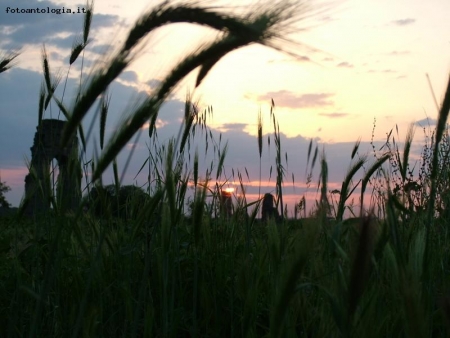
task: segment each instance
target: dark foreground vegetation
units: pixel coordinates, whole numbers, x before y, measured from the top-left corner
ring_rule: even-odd
[[[87,185],[82,203],[77,210],[64,210],[56,198],[51,198],[52,210],[26,218],[22,210],[0,218],[0,337],[266,337],[446,337],[450,335],[450,235],[448,230],[450,193],[449,142],[446,123],[450,105],[450,83],[439,111],[437,127],[424,144],[419,172],[417,177],[408,164],[413,132],[409,129],[402,151],[396,138],[389,132],[383,152],[374,151],[375,159],[369,167],[366,156],[359,156],[357,142],[351,155],[352,162],[340,190],[329,191],[327,187],[328,170],[325,154],[318,159],[318,148],[309,147],[307,162],[310,170],[320,161],[320,197],[313,209],[312,217],[305,217],[305,198],[300,199],[293,219],[288,219],[283,206],[284,169],[282,160],[279,127],[271,110],[274,129],[276,188],[275,204],[280,216],[263,221],[257,218],[263,201],[247,202],[241,173],[233,172],[233,179],[241,184],[230,212],[221,196],[226,179],[222,172],[227,148],[213,138],[206,125],[206,117],[187,96],[184,126],[177,138],[162,146],[155,141],[155,122],[159,107],[185,75],[200,67],[197,86],[215,62],[230,51],[252,43],[273,44],[285,22],[302,8],[283,3],[261,8],[246,19],[221,14],[193,5],[172,7],[166,3],[141,17],[120,50],[90,78],[71,111],[54,94],[57,84],[53,83],[45,50],[43,54],[44,84],[39,105],[39,122],[43,118],[46,107],[53,100],[68,121],[62,146],[77,131],[85,151],[86,142],[80,123],[99,96],[101,158],[82,162]],[[224,32],[219,40],[199,50],[180,62],[147,100],[132,113],[107,144],[103,147],[108,106],[105,93],[109,85],[131,61],[130,53],[141,39],[156,27],[182,21],[203,24]],[[149,183],[143,188],[122,186],[115,158],[124,146],[147,120],[151,122],[149,156],[142,168],[149,168]],[[204,175],[199,175],[198,151],[191,155],[190,146],[196,131],[205,138],[217,156]],[[360,205],[369,186],[373,193],[370,210],[356,210],[361,219],[344,220],[344,213],[353,212],[349,197],[359,192]],[[88,6],[82,38],[74,45],[69,64],[75,62],[87,44],[93,7]],[[102,186],[101,174],[112,162],[114,171],[114,185]],[[262,122],[259,118],[257,143],[260,156],[262,152]],[[4,70],[17,54],[0,61]],[[363,178],[356,183],[355,174],[364,170]]]

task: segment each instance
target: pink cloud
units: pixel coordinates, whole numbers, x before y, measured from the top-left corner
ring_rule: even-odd
[[[307,108],[320,107],[331,106],[335,103],[330,98],[335,94],[329,93],[315,93],[303,94],[299,95],[287,90],[281,90],[274,92],[269,92],[263,95],[258,96],[257,99],[260,101],[270,101],[272,98],[274,101],[276,106],[280,107],[293,108]]]

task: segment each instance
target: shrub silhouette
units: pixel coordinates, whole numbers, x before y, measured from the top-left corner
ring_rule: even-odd
[[[150,196],[137,186],[131,185],[126,185],[122,186],[117,190],[115,185],[111,184],[106,186],[97,186],[91,189],[90,194],[84,198],[88,198],[88,203],[87,201],[88,208],[96,217],[103,217],[109,215],[120,218],[129,219],[136,215],[144,206],[146,202],[150,200]]]

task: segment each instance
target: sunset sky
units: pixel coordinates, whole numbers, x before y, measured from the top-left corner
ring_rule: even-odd
[[[444,93],[450,71],[450,0],[349,0],[345,1],[305,1],[309,8],[306,19],[296,24],[297,33],[287,36],[293,43],[279,41],[280,48],[298,57],[260,46],[251,46],[231,53],[217,64],[194,94],[201,108],[213,106],[214,116],[208,125],[230,143],[225,166],[228,175],[234,169],[249,172],[248,195],[256,198],[259,175],[259,159],[256,135],[257,114],[260,108],[264,118],[264,134],[274,133],[269,114],[271,98],[275,103],[275,111],[282,135],[282,152],[289,155],[286,180],[286,200],[291,208],[305,191],[306,152],[311,138],[324,150],[329,166],[330,189],[339,188],[350,162],[351,151],[356,140],[361,137],[360,155],[370,153],[373,123],[376,118],[375,139],[378,148],[382,145],[387,133],[398,124],[400,140],[404,140],[409,123],[416,123],[416,140],[411,158],[418,159],[423,141],[422,126],[433,129],[437,111],[427,77],[427,73],[439,103]],[[42,79],[41,52],[44,42],[49,56],[52,74],[61,73],[59,97],[68,71],[70,49],[74,40],[82,31],[83,15],[6,13],[6,8],[75,8],[84,4],[70,0],[60,1],[0,0],[0,53],[21,49],[15,67],[0,75],[0,176],[13,190],[5,195],[14,207],[19,204],[24,190],[24,178],[27,173],[26,159],[31,160],[30,149],[36,129],[39,91]],[[120,117],[138,96],[149,92],[174,64],[203,42],[213,41],[217,33],[209,29],[185,24],[177,24],[157,30],[147,41],[138,58],[111,87],[111,109],[107,124],[107,136],[114,132]],[[129,2],[114,0],[104,1],[96,0],[90,42],[84,56],[84,73],[101,60],[108,47],[120,46],[127,31],[139,16],[154,5],[155,1],[136,0]],[[183,102],[187,89],[194,87],[196,71],[177,90],[160,112],[159,138],[166,141],[177,133],[183,112]],[[274,164],[275,148],[267,149],[267,136],[264,138],[262,192],[275,192],[275,175],[269,180],[269,168]],[[148,154],[143,136],[125,176],[124,184],[130,184]],[[79,81],[81,63],[79,59],[71,68],[64,102],[70,107]],[[257,1],[226,1],[200,1],[200,3],[226,6],[226,11],[239,4],[237,13],[258,9]],[[310,200],[316,198],[318,170],[307,195]],[[57,117],[57,110],[55,106],[46,112],[44,118]],[[110,170],[104,175],[104,183],[113,183]],[[125,161],[127,149],[119,159],[119,172]],[[93,116],[92,111],[84,122],[86,129]],[[296,190],[292,190],[292,174],[295,178]],[[144,184],[145,179],[142,175],[136,184]],[[209,165],[208,159],[203,159],[204,168]]]

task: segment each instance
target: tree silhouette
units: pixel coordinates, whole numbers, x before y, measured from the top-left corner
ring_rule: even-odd
[[[120,187],[117,192],[115,185],[108,185],[106,186],[97,186],[91,189],[90,195],[85,198],[89,198],[89,209],[97,216],[104,216],[108,214],[116,217],[129,218],[137,214],[140,209],[144,206],[145,201],[149,199],[149,195],[140,188],[133,185],[127,185]]]
[[[1,182],[0,180],[0,203],[1,207],[5,208],[9,208],[11,206],[9,202],[6,199],[4,195],[4,193],[5,193],[11,190],[11,188],[5,184],[7,183],[5,182]]]

